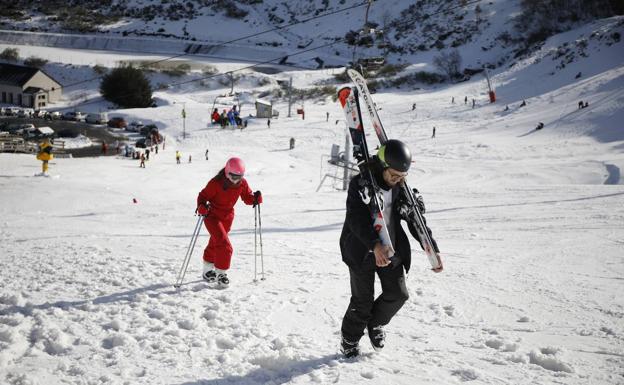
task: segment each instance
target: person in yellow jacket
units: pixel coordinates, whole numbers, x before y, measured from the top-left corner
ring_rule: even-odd
[[[48,162],[54,158],[52,153],[53,147],[48,138],[45,138],[42,143],[40,143],[38,148],[37,159],[42,161],[42,171],[41,175],[47,175],[48,167]]]

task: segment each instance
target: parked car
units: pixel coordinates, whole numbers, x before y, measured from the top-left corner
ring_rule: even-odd
[[[142,122],[140,121],[134,121],[130,123],[126,128],[127,131],[136,132],[140,132],[141,128],[144,126]]]
[[[62,116],[60,112],[58,111],[50,111],[45,115],[45,119],[48,120],[57,120],[61,119]]]
[[[20,110],[18,107],[9,107],[5,108],[5,115],[10,116],[17,116],[17,115]]]
[[[63,114],[63,120],[80,121],[84,121],[85,117],[85,114],[81,112],[75,111],[68,111]]]
[[[33,116],[33,117],[37,118],[41,118],[42,119],[47,117],[48,111],[44,110],[35,110]]]
[[[137,140],[137,142],[135,143],[135,147],[140,148],[145,148],[150,147],[153,145],[151,139],[149,138],[144,138]]]
[[[86,116],[85,121],[85,122],[93,124],[102,124],[108,122],[108,116],[106,112],[102,112],[98,113],[91,113]]]
[[[23,109],[18,109],[17,113],[17,117],[22,118],[29,118],[33,116],[34,114],[34,110],[31,108],[21,108]]]
[[[156,125],[154,124],[147,124],[149,125],[142,126],[139,131],[141,135],[148,136],[153,132],[158,132],[158,129]]]
[[[112,117],[107,123],[108,127],[117,128],[123,128],[127,127],[127,123],[123,117]]]

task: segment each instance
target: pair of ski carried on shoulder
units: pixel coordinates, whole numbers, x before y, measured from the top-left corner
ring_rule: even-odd
[[[367,165],[370,160],[364,129],[362,122],[361,110],[358,95],[360,94],[381,145],[389,141],[377,112],[376,106],[373,102],[365,80],[360,73],[352,69],[347,69],[348,75],[357,87],[344,87],[338,91],[338,99],[343,109],[353,145],[353,153],[361,173],[366,180],[372,191],[366,191],[362,193],[363,201],[368,205],[372,215],[374,228],[379,233],[382,244],[390,247],[392,255],[394,250],[383,214],[379,190],[371,171]],[[440,255],[435,249],[413,191],[408,185],[406,181],[402,181],[400,186],[404,195],[407,199],[408,220],[416,230],[424,250],[434,271],[439,272],[443,267]]]

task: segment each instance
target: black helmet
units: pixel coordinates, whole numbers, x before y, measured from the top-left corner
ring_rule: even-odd
[[[398,140],[390,139],[378,149],[377,156],[381,162],[384,169],[387,168],[391,168],[401,172],[407,172],[411,165],[412,156],[408,147],[402,142]]]

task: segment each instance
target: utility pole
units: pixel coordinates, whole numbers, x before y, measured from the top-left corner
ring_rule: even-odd
[[[289,93],[288,100],[288,115],[289,119],[291,116],[292,98],[292,77],[290,77],[289,84],[289,88],[288,95]]]
[[[183,139],[185,139],[186,138],[185,127],[186,112],[185,111],[185,103],[183,103],[182,115],[183,121]]]
[[[496,100],[496,96],[494,91],[492,88],[490,79],[487,67],[485,66],[484,65],[485,74],[487,82],[488,88],[488,93],[490,101],[490,103],[494,103]]]
[[[186,102],[175,102],[174,100],[174,104],[181,104],[183,108],[182,109],[181,115],[183,120],[183,139],[185,139],[186,138],[185,125],[186,114],[185,107]]]

